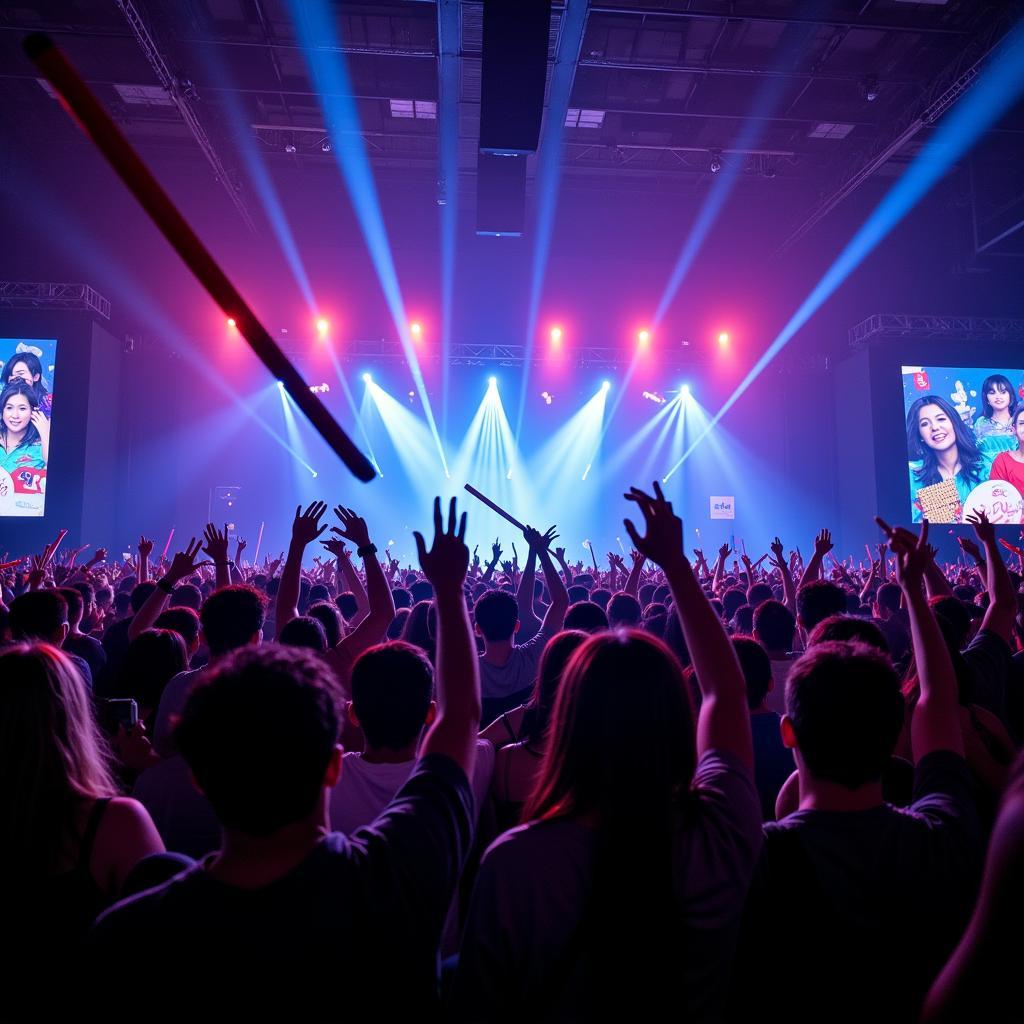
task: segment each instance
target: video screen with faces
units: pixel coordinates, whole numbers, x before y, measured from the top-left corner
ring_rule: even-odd
[[[906,366],[902,369],[911,511],[914,522],[963,523],[972,512],[984,512],[992,523],[1021,524],[1024,520],[1024,370],[1011,368],[965,368]]]
[[[0,338],[0,516],[42,516],[44,512],[50,444],[50,429],[53,406],[53,389],[57,342],[51,339]]]

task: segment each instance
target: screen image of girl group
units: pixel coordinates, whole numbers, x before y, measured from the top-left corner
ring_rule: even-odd
[[[993,523],[1016,524],[1024,523],[1024,369],[902,367],[907,439],[910,494],[913,522],[960,523],[975,510],[984,511]]]
[[[53,379],[57,341],[0,338],[0,516],[41,516],[44,512],[53,394]]]

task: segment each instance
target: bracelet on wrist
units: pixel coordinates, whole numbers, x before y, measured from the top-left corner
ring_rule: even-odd
[[[377,548],[373,543],[369,543],[357,549],[357,556],[363,558],[368,557],[368,556],[377,552]]]

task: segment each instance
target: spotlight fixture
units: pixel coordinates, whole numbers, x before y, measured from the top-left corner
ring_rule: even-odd
[[[642,394],[643,398],[654,402],[657,404],[665,404],[666,400],[664,396],[659,393],[645,390]]]
[[[284,382],[281,380],[277,380],[277,386],[280,390],[284,390]]]
[[[233,317],[229,317],[226,322],[228,328],[234,329],[236,326],[236,322]]]
[[[681,397],[689,397],[690,393],[690,388],[688,384],[685,383],[680,386],[680,393]]]
[[[559,326],[553,326],[550,331],[550,338],[552,343],[557,343],[561,340],[563,332]]]
[[[710,160],[709,169],[712,174],[716,174],[720,172],[723,166],[721,157],[722,153],[720,149],[714,149],[710,151]]]
[[[494,376],[490,376],[488,379],[489,386],[495,387],[497,383],[497,378]]]
[[[606,380],[602,382],[601,389],[602,391],[606,392],[610,389],[611,385],[610,381]]]
[[[324,382],[318,385],[310,385],[309,390],[315,394],[322,394],[330,392],[330,387],[328,383]]]
[[[332,152],[332,145],[329,139],[325,138],[321,143],[320,147],[322,152],[326,154]]]
[[[362,374],[362,378],[365,383],[372,383],[372,376],[369,372],[365,372]]]
[[[719,346],[724,347],[728,345],[730,340],[730,335],[725,331],[719,333],[717,338]]]
[[[553,399],[553,395],[546,391],[541,393],[541,395],[547,405],[552,404]]]
[[[297,148],[294,143],[287,143],[284,147],[285,153],[289,154],[293,154],[297,152]]]
[[[861,80],[860,87],[863,98],[868,102],[873,102],[878,98],[879,92],[879,84],[877,76],[873,75],[868,75]]]
[[[417,337],[420,337],[422,333],[422,325],[418,322],[412,322],[410,325],[410,330],[413,335]]]
[[[415,391],[411,389],[408,393],[408,397],[411,399],[415,399]]]
[[[637,336],[638,340],[641,345],[645,345],[649,342],[650,338],[650,333],[647,329],[643,329],[638,332]]]
[[[329,321],[324,318],[319,318],[316,322],[316,329],[321,336],[326,335],[329,329]]]

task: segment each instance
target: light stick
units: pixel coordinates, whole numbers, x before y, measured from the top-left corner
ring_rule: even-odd
[[[525,531],[525,526],[513,517],[506,511],[484,495],[474,487],[467,483],[464,486],[467,491],[521,531]]]
[[[172,527],[164,547],[161,558],[166,559],[169,548],[175,531],[175,527]]]
[[[258,567],[258,557],[263,537],[265,522],[261,522],[253,561],[253,565]]]

